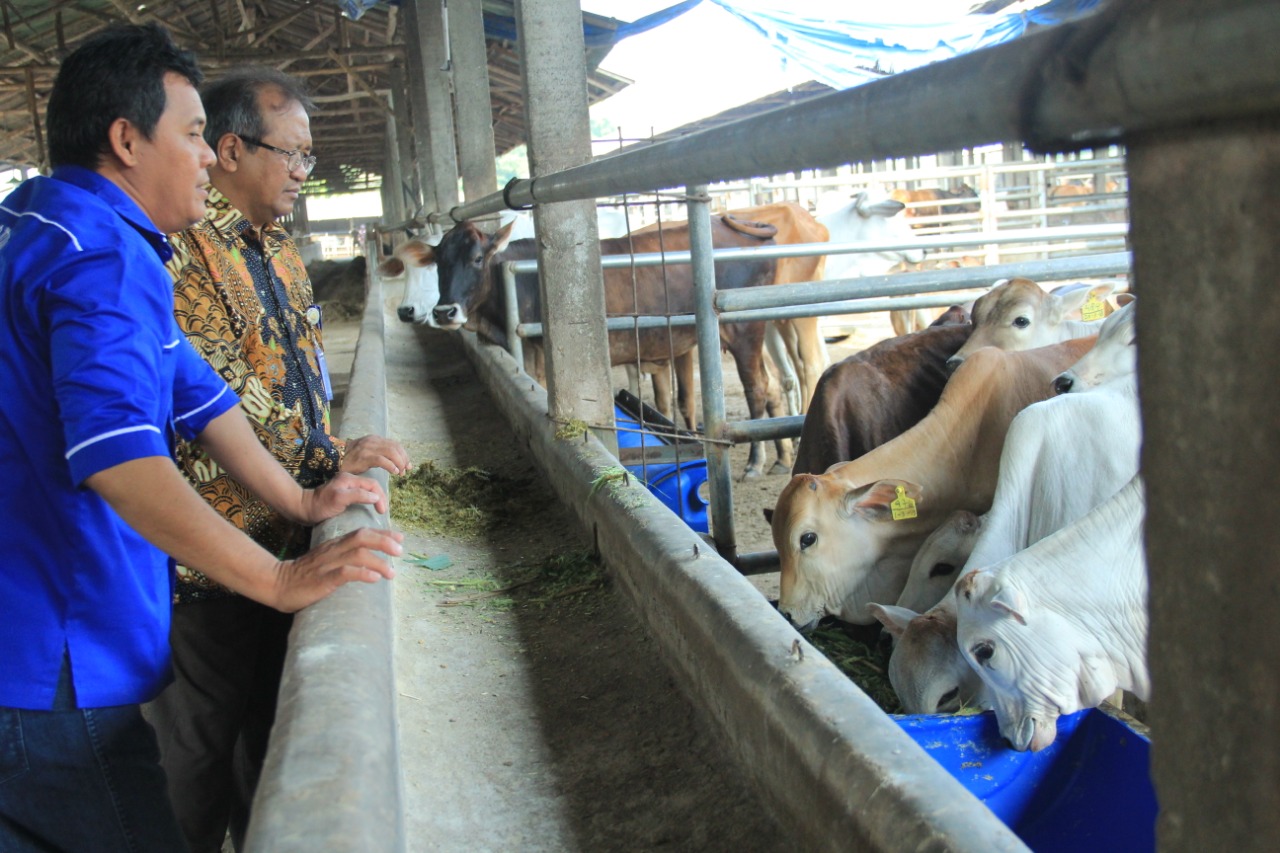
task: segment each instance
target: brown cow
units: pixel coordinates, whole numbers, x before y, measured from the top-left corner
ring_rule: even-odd
[[[780,334],[797,373],[800,387],[800,414],[807,412],[822,373],[830,363],[824,340],[819,330],[817,316],[772,321]],[[730,216],[773,225],[776,229],[775,242],[780,245],[806,244],[828,242],[828,228],[817,220],[802,206],[794,202],[781,202],[730,211]],[[783,284],[820,281],[824,273],[825,255],[778,259],[774,284]]]
[[[792,474],[821,474],[833,465],[855,459],[911,428],[929,413],[938,400],[949,375],[944,363],[967,340],[972,326],[966,325],[942,325],[882,341],[832,366],[822,375],[812,404],[804,422]]]
[[[964,213],[976,213],[979,209],[976,191],[965,183],[955,190],[947,190],[942,188],[898,189],[890,191],[890,196],[907,206],[903,215],[909,219],[943,216],[947,214]],[[912,226],[917,228],[940,224],[943,225],[952,224],[945,221],[931,223],[913,222]],[[936,202],[931,206],[925,202]]]
[[[437,324],[444,329],[468,328],[496,344],[506,345],[505,300],[499,263],[536,258],[535,240],[509,241],[510,224],[491,236],[465,220],[446,233],[433,253],[439,276],[439,301],[432,311]],[[691,265],[685,263],[666,266],[605,269],[605,311],[610,316],[659,316],[691,314],[695,311]],[[764,322],[723,324],[721,328],[721,345],[733,355],[751,419],[782,414],[778,395],[768,395],[763,366]],[[666,361],[687,356],[696,344],[696,330],[691,326],[613,332],[609,334],[610,361],[616,365]],[[637,232],[625,237],[602,240],[599,246],[602,255],[689,250],[688,223],[667,224],[659,231]],[[756,223],[745,223],[725,217],[711,218],[713,245],[717,248],[773,245],[774,227]],[[775,275],[774,260],[749,259],[715,263],[717,288],[730,289],[771,284]],[[515,278],[520,322],[538,322],[541,318],[541,295],[537,273],[521,273]],[[752,444],[745,476],[752,477],[763,474],[763,453],[758,442]],[[789,469],[791,463],[790,440],[778,440],[776,468]],[[691,387],[681,390],[681,405],[687,419],[692,417]],[[541,350],[540,342],[529,341],[535,365]]]

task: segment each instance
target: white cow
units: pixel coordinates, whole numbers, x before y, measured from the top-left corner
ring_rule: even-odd
[[[904,208],[903,203],[891,198],[883,189],[867,189],[858,193],[840,207],[815,217],[828,228],[830,243],[903,243],[915,240],[914,233],[907,220],[901,213]],[[823,280],[830,280],[883,275],[901,263],[918,264],[924,260],[923,249],[907,249],[837,254],[831,254],[826,257]],[[895,323],[895,334],[904,334],[927,326],[929,322],[909,311],[894,312],[890,315],[912,314],[911,321],[901,328]]]
[[[428,247],[437,245],[442,235],[438,232],[430,235],[424,240],[410,240],[398,247],[390,258],[383,262],[378,269],[379,274],[386,278],[394,278],[404,275],[405,288],[396,314],[402,322],[422,324],[439,329],[431,311],[438,301],[439,293],[439,281],[436,266],[428,251]]]
[[[1128,368],[1113,371],[1108,381],[1028,406],[1013,419],[1002,453],[995,494],[963,570],[996,563],[1072,523],[1113,494],[1138,472],[1141,429],[1137,390],[1136,362],[1132,360],[1135,304],[1131,302],[1101,323],[1097,345],[1105,350],[1097,363],[1087,354],[1054,381],[1056,386],[1082,362],[1121,365],[1129,352]],[[957,684],[954,679],[960,649],[926,625],[927,639],[897,644],[891,662],[892,682],[909,713],[933,713],[941,709],[932,704],[956,691],[961,699],[983,703],[971,694],[975,683]],[[913,565],[913,571],[893,611],[882,607],[872,613],[900,637],[911,639],[916,611],[948,610],[953,604],[945,597],[954,578],[932,574],[930,565]]]
[[[954,370],[972,353],[985,346],[994,346],[1007,351],[1033,349],[1069,339],[1097,334],[1097,322],[1072,319],[1092,296],[1102,301],[1114,289],[1112,284],[1058,289],[1051,293],[1044,290],[1035,282],[1024,278],[998,280],[989,291],[975,301],[971,312],[973,332],[969,339],[947,362],[948,369]]]
[[[958,645],[984,683],[995,710],[1001,733],[1016,749],[1038,751],[1054,742],[1058,716],[1098,705],[1119,690],[1128,690],[1144,700],[1150,697],[1150,681],[1146,658],[1147,618],[1147,576],[1143,543],[1145,496],[1141,478],[1137,475],[1116,494],[1075,523],[999,563],[967,571],[955,584]]]

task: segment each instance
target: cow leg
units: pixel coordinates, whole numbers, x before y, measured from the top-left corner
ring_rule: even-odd
[[[800,383],[789,352],[790,348],[782,330],[789,322],[780,320],[767,322],[766,326],[765,349],[773,364],[782,389],[782,395],[786,402],[788,415],[796,415],[801,413]]]
[[[781,398],[775,386],[773,394],[769,393],[768,380],[763,368],[763,344],[764,334],[763,323],[733,324],[739,328],[732,331],[725,327],[725,340],[734,360],[743,389],[750,418],[754,420],[762,417],[767,412],[780,415],[782,410]],[[764,452],[760,442],[752,442],[743,479],[753,479],[763,475]],[[790,439],[780,439],[777,443],[779,463],[775,465],[775,470],[790,471],[792,456]]]
[[[800,377],[801,389],[801,414],[807,413],[821,375],[831,364],[824,340],[819,330],[819,317],[805,317],[788,320],[792,333],[786,340]]]
[[[893,310],[889,312],[891,325],[895,336],[899,336],[907,334],[909,330],[910,320],[910,312],[906,310]]]
[[[644,368],[650,372],[654,395],[654,406],[661,414],[674,422],[672,386],[669,363],[663,362],[645,363]]]
[[[697,431],[696,386],[694,380],[694,367],[697,350],[695,347],[680,355],[676,356],[673,364],[677,382],[678,404],[685,423],[685,428],[691,431]]]

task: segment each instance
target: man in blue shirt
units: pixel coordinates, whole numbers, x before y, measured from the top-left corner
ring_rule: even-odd
[[[170,555],[228,587],[282,611],[299,610],[352,580],[371,582],[394,573],[378,553],[400,554],[399,535],[366,528],[283,563],[227,523],[183,480],[170,455],[175,435],[199,439],[213,460],[287,517],[312,525],[358,502],[387,508],[377,483],[344,473],[316,490],[303,490],[257,441],[233,394],[192,349],[174,322],[166,235],[201,218],[212,153],[203,140],[204,113],[196,89],[201,77],[192,55],[175,47],[161,27],[122,27],[99,34],[67,57],[54,84],[46,116],[53,176],[31,178],[0,203],[0,427],[0,464],[21,487],[0,493],[0,512],[9,520],[0,530],[0,714],[0,850],[182,850],[184,843],[166,799],[153,736],[137,705],[154,697],[169,679],[168,633],[173,573]]]

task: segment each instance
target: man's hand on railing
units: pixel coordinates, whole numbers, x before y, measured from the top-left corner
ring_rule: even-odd
[[[338,538],[321,543],[297,559],[278,563],[276,567],[275,594],[271,606],[284,612],[295,612],[327,596],[339,587],[353,581],[372,583],[382,578],[390,579],[396,576],[389,560],[381,555],[397,556],[402,553],[403,534],[396,531],[362,528]]]

